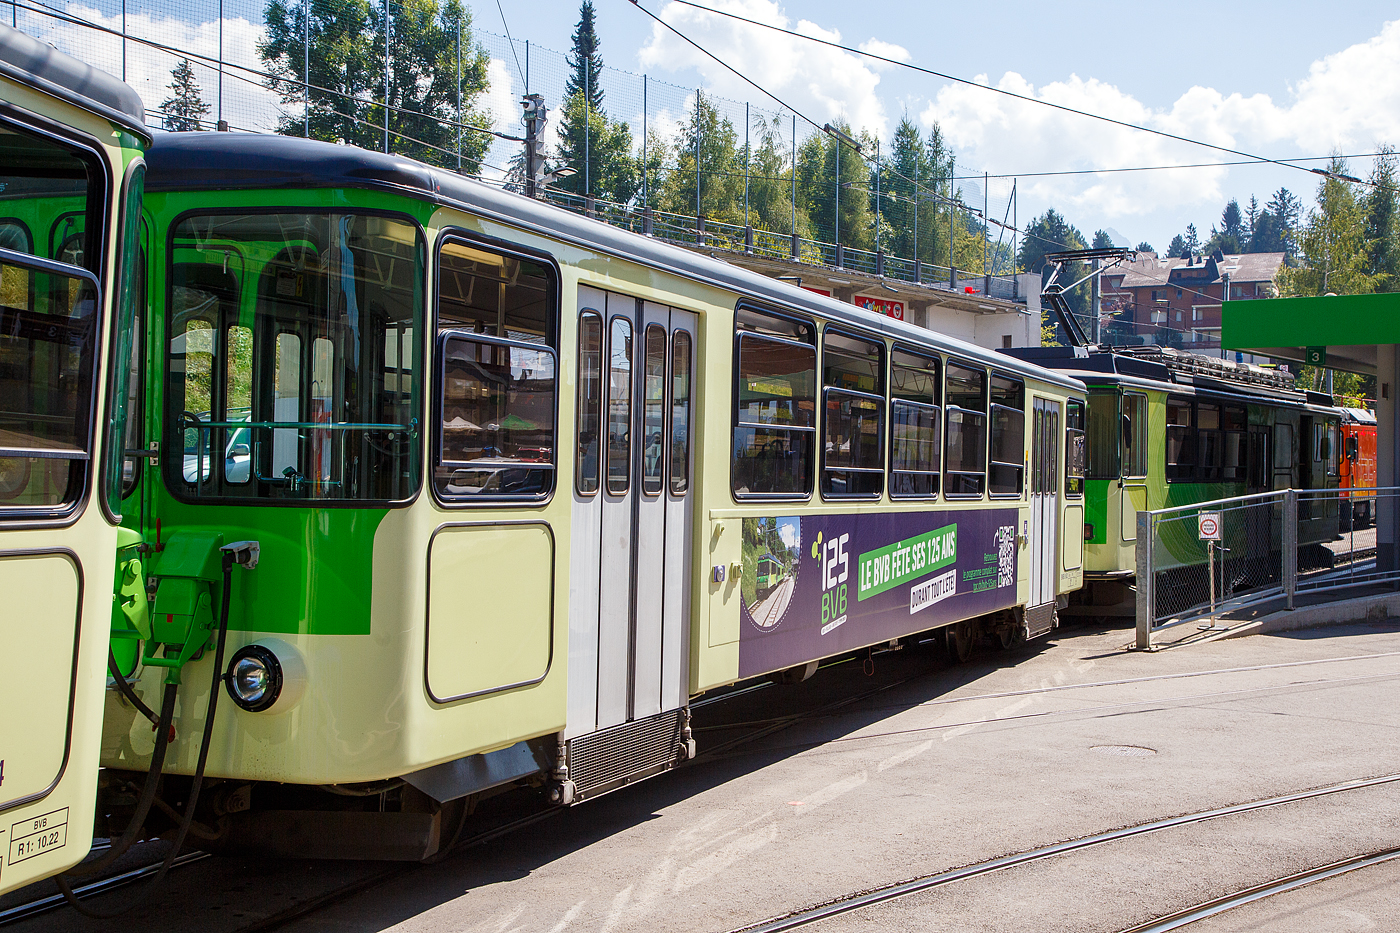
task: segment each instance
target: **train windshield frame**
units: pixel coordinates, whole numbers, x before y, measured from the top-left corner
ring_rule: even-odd
[[[167,488],[182,501],[295,505],[404,504],[417,494],[422,478],[421,432],[425,248],[422,228],[409,217],[386,212],[267,208],[188,212],[171,223],[167,248],[167,297],[165,425],[161,459]]]

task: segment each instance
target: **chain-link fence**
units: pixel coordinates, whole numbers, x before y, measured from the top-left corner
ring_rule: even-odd
[[[541,94],[551,113],[545,141],[557,153],[567,83],[575,71],[566,54],[471,27],[457,29],[442,12],[425,21],[421,5],[381,0],[362,6],[337,0],[12,0],[0,6],[13,26],[128,82],[145,101],[149,122],[158,126],[309,135],[406,155],[473,175],[488,183],[517,188],[523,161],[520,97]],[[880,148],[867,145],[857,161],[871,180],[829,184],[830,193],[806,186],[802,210],[794,209],[793,165],[818,130],[770,101],[737,101],[621,69],[603,66],[597,77],[603,105],[595,116],[605,132],[620,133],[628,158],[645,167],[624,199],[616,197],[586,145],[569,183],[546,194],[562,207],[676,242],[749,252],[1005,298],[1017,298],[1014,275],[1015,182],[960,174],[918,184],[892,175],[886,145],[879,191],[871,189]],[[690,130],[701,102],[730,154],[713,166],[708,141]],[[665,211],[662,194],[669,189],[694,188],[691,212]],[[353,60],[336,59],[334,29],[352,30]],[[853,203],[866,202],[856,230],[846,218]],[[775,189],[786,198],[781,211],[772,206]],[[463,83],[480,89],[463,98]]]
[[[1288,490],[1223,499],[1138,514],[1137,585],[1137,647],[1151,649],[1154,633],[1185,623],[1215,622],[1218,616],[1259,603],[1282,598],[1291,609],[1296,595],[1400,582],[1400,569],[1378,566],[1376,517],[1400,507],[1400,486],[1375,489],[1325,490]]]

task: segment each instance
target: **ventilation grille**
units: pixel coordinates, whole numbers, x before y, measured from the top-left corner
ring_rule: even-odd
[[[626,723],[576,738],[568,743],[569,777],[576,785],[575,800],[596,796],[635,780],[666,770],[677,760],[677,747],[681,740],[683,710],[678,709],[647,719]]]
[[[1028,639],[1037,637],[1047,633],[1054,628],[1056,619],[1056,606],[1053,601],[1037,606],[1027,607],[1025,613],[1026,635]]]

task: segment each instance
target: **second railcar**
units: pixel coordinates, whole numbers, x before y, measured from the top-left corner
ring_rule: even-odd
[[[121,633],[142,644],[124,663],[146,697],[172,676],[180,683],[181,736],[197,736],[213,679],[231,694],[212,724],[204,843],[338,857],[423,858],[444,842],[469,801],[516,781],[539,784],[559,804],[584,800],[667,768],[690,753],[689,699],[741,679],[809,668],[814,661],[937,629],[963,657],[980,634],[1008,641],[1048,633],[1066,596],[1082,583],[1082,382],[404,159],[298,139],[210,133],[161,135],[150,153],[146,417],[135,447],[160,454],[133,460],[128,523],[148,541],[151,622]],[[150,763],[151,729],[115,694],[104,727],[108,787],[118,792]],[[197,765],[198,741],[172,747],[164,791],[177,796]],[[783,580],[759,599],[759,553],[782,554]],[[220,568],[220,547],[255,541],[256,567]],[[210,638],[226,626],[231,657],[227,671],[211,671]]]

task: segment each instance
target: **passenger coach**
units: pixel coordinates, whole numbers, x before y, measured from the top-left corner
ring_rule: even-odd
[[[165,770],[187,776],[199,769],[201,719],[213,689],[227,689],[209,740],[202,841],[308,856],[422,858],[450,840],[455,821],[492,788],[532,781],[562,804],[590,798],[693,755],[688,702],[705,691],[760,675],[805,678],[821,659],[939,629],[964,659],[979,635],[1008,643],[1050,631],[1065,594],[1081,586],[1085,393],[1081,382],[401,158],[284,137],[204,133],[161,135],[151,152],[143,237],[149,314],[143,320],[145,418],[129,464],[127,523],[146,540],[151,617],[118,626],[123,669],[148,704],[163,680],[179,680],[178,735]],[[152,730],[128,700],[111,692],[104,729],[110,816],[121,822],[120,796],[150,765]],[[215,634],[227,617],[228,669],[211,671]],[[237,543],[241,569],[219,563],[218,549]],[[162,786],[175,798],[186,784],[172,776]]]
[[[1071,348],[1051,347],[1003,351],[1082,379],[1088,386],[1086,506],[1084,588],[1074,596],[1073,615],[1133,616],[1138,512],[1284,489],[1337,489],[1340,464],[1339,418],[1330,395],[1298,390],[1289,373],[1163,347],[1092,348],[1078,354]],[[1335,499],[1303,501],[1298,534],[1302,563],[1331,560],[1321,543],[1335,539],[1339,525]],[[1281,514],[1273,520],[1272,540],[1275,550],[1281,547]],[[1244,541],[1225,543],[1243,556]],[[1167,548],[1157,561],[1172,559]]]
[[[119,544],[136,544],[136,537],[119,533],[123,427],[136,265],[133,238],[124,234],[139,218],[146,137],[143,103],[127,85],[11,28],[0,25],[0,593],[4,651],[0,665],[0,894],[65,870],[86,856],[91,844],[115,573]]]

